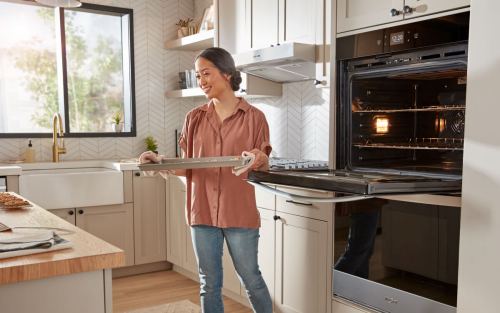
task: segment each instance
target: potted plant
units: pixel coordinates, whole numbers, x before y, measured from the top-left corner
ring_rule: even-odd
[[[183,20],[180,19],[180,20],[174,25],[179,26],[180,29],[178,31],[178,38],[189,36],[189,23],[193,21],[195,19],[191,18],[187,18]]]
[[[146,152],[147,151],[151,151],[157,154],[158,154],[157,147],[157,141],[155,140],[153,136],[149,136],[144,139],[147,146]]]
[[[116,122],[113,124],[113,128],[115,132],[122,132],[123,130],[123,124],[120,124],[122,118],[119,113],[117,115],[113,117],[113,120]]]

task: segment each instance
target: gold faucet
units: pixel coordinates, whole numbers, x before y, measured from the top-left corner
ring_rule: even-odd
[[[59,113],[54,114],[53,123],[53,162],[59,162],[59,154],[66,154],[66,150],[65,146],[64,139],[62,139],[63,148],[61,149],[59,148],[57,138],[57,122],[59,119],[59,133],[60,137],[63,137],[63,132],[62,121],[61,117]]]

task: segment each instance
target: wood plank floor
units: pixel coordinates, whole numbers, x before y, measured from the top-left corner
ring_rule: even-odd
[[[200,288],[199,283],[192,280],[172,270],[169,270],[121,278],[113,279],[113,308],[116,313],[173,302],[184,300],[188,300],[200,306],[199,292]],[[231,299],[224,296],[225,313],[252,313],[253,310]]]

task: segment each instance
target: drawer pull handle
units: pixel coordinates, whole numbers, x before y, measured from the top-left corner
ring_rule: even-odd
[[[281,216],[276,216],[276,214],[273,218],[275,221],[282,218],[279,217]]]
[[[308,206],[312,206],[312,203],[305,203],[299,202],[292,200],[286,200],[287,203],[292,203],[294,204]]]

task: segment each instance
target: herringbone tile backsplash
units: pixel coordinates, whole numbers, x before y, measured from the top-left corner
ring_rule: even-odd
[[[92,159],[119,159],[139,156],[146,148],[143,139],[152,134],[158,142],[158,149],[160,153],[171,157],[175,155],[175,130],[181,128],[187,113],[192,109],[205,103],[206,98],[165,99],[165,91],[178,89],[178,71],[194,68],[193,61],[196,53],[163,50],[164,42],[176,38],[178,27],[173,24],[180,19],[192,16],[197,17],[203,13],[204,9],[212,4],[212,0],[83,0],[83,2],[130,8],[134,9],[134,22],[136,109],[137,138],[66,138],[67,154],[61,156],[61,160]],[[252,99],[248,101],[265,113],[270,127],[271,142],[276,156],[328,160],[328,131],[329,89],[315,89],[313,82],[300,82],[283,85],[283,96],[279,98],[268,98]],[[0,161],[6,161],[11,158],[24,157],[28,139],[0,139]],[[52,139],[33,139],[37,161],[52,161]]]

